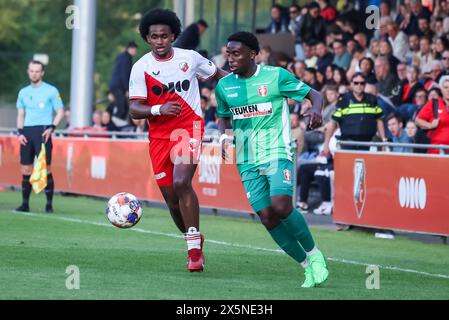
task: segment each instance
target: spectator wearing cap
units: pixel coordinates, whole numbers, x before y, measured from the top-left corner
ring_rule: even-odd
[[[364,141],[364,142],[371,141],[378,131],[382,140],[386,142],[384,124],[382,119],[383,113],[381,108],[378,104],[377,98],[374,96],[365,92],[366,78],[360,73],[356,73],[351,80],[351,90],[340,98],[337,104],[336,110],[332,116],[332,120],[328,123],[325,138],[323,154],[329,156],[329,141],[339,125],[341,132],[341,140]],[[370,147],[344,147],[347,149],[368,150]]]
[[[424,130],[429,130],[430,144],[437,145],[443,144],[445,145],[449,145],[449,76],[442,76],[439,82],[439,86],[442,92],[442,97],[437,100],[438,107],[437,108],[437,118],[434,117],[433,106],[435,102],[431,100],[427,102],[418,114],[415,120],[417,126]],[[435,154],[439,153],[439,149],[429,149],[427,153]]]
[[[117,111],[116,115],[119,119],[126,120],[128,119],[129,107],[128,103],[129,89],[129,83],[131,71],[133,64],[133,57],[137,56],[137,51],[138,45],[134,42],[130,42],[127,46],[125,51],[120,54],[116,57],[111,79],[109,85],[109,92],[113,95],[115,103],[117,107]]]
[[[191,50],[197,50],[200,44],[201,39],[201,35],[207,30],[208,26],[207,21],[201,19],[196,22],[189,25],[179,36],[174,44],[174,46],[179,48]]]

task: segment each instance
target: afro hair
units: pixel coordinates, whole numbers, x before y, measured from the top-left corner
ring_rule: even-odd
[[[181,23],[179,19],[176,14],[172,11],[167,9],[161,9],[157,8],[150,11],[145,14],[142,18],[140,22],[139,29],[141,37],[143,38],[146,43],[147,39],[147,35],[149,34],[149,30],[150,26],[155,25],[168,25],[170,28],[176,39],[181,32]]]
[[[241,42],[252,50],[253,50],[258,54],[260,50],[258,40],[255,35],[249,32],[242,31],[233,34],[228,38],[228,42],[232,41]]]

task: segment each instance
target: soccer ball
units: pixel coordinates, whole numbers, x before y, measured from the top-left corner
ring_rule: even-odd
[[[125,192],[121,192],[111,197],[107,204],[106,214],[111,224],[119,228],[128,228],[132,227],[138,223],[142,215],[142,209],[141,204],[137,197],[132,194]]]

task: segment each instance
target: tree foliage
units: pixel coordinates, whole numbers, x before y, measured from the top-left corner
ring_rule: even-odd
[[[69,103],[70,87],[72,36],[72,30],[66,28],[66,21],[69,16],[66,12],[66,7],[75,3],[71,0],[0,0],[0,65],[2,72],[0,72],[0,101],[15,102],[19,89],[29,84],[26,72],[27,62],[32,59],[34,54],[43,53],[49,55],[49,63],[46,70],[45,80],[57,86],[61,92],[65,104]],[[116,55],[121,52],[129,41],[136,41],[139,45],[139,57],[148,51],[148,46],[141,40],[137,30],[139,19],[139,15],[154,7],[170,5],[172,1],[156,0],[97,0],[97,20],[95,70],[95,84],[96,100],[106,96],[109,80]]]

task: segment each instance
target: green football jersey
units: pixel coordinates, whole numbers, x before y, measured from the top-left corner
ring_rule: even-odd
[[[308,85],[297,79],[289,72],[283,68],[267,66],[258,66],[256,72],[251,78],[243,79],[232,73],[218,81],[215,94],[218,106],[218,116],[224,118],[231,118],[234,132],[236,149],[236,161],[240,173],[259,165],[279,159],[286,159],[293,160],[293,153],[290,122],[290,113],[287,98],[301,102],[311,89]]]

